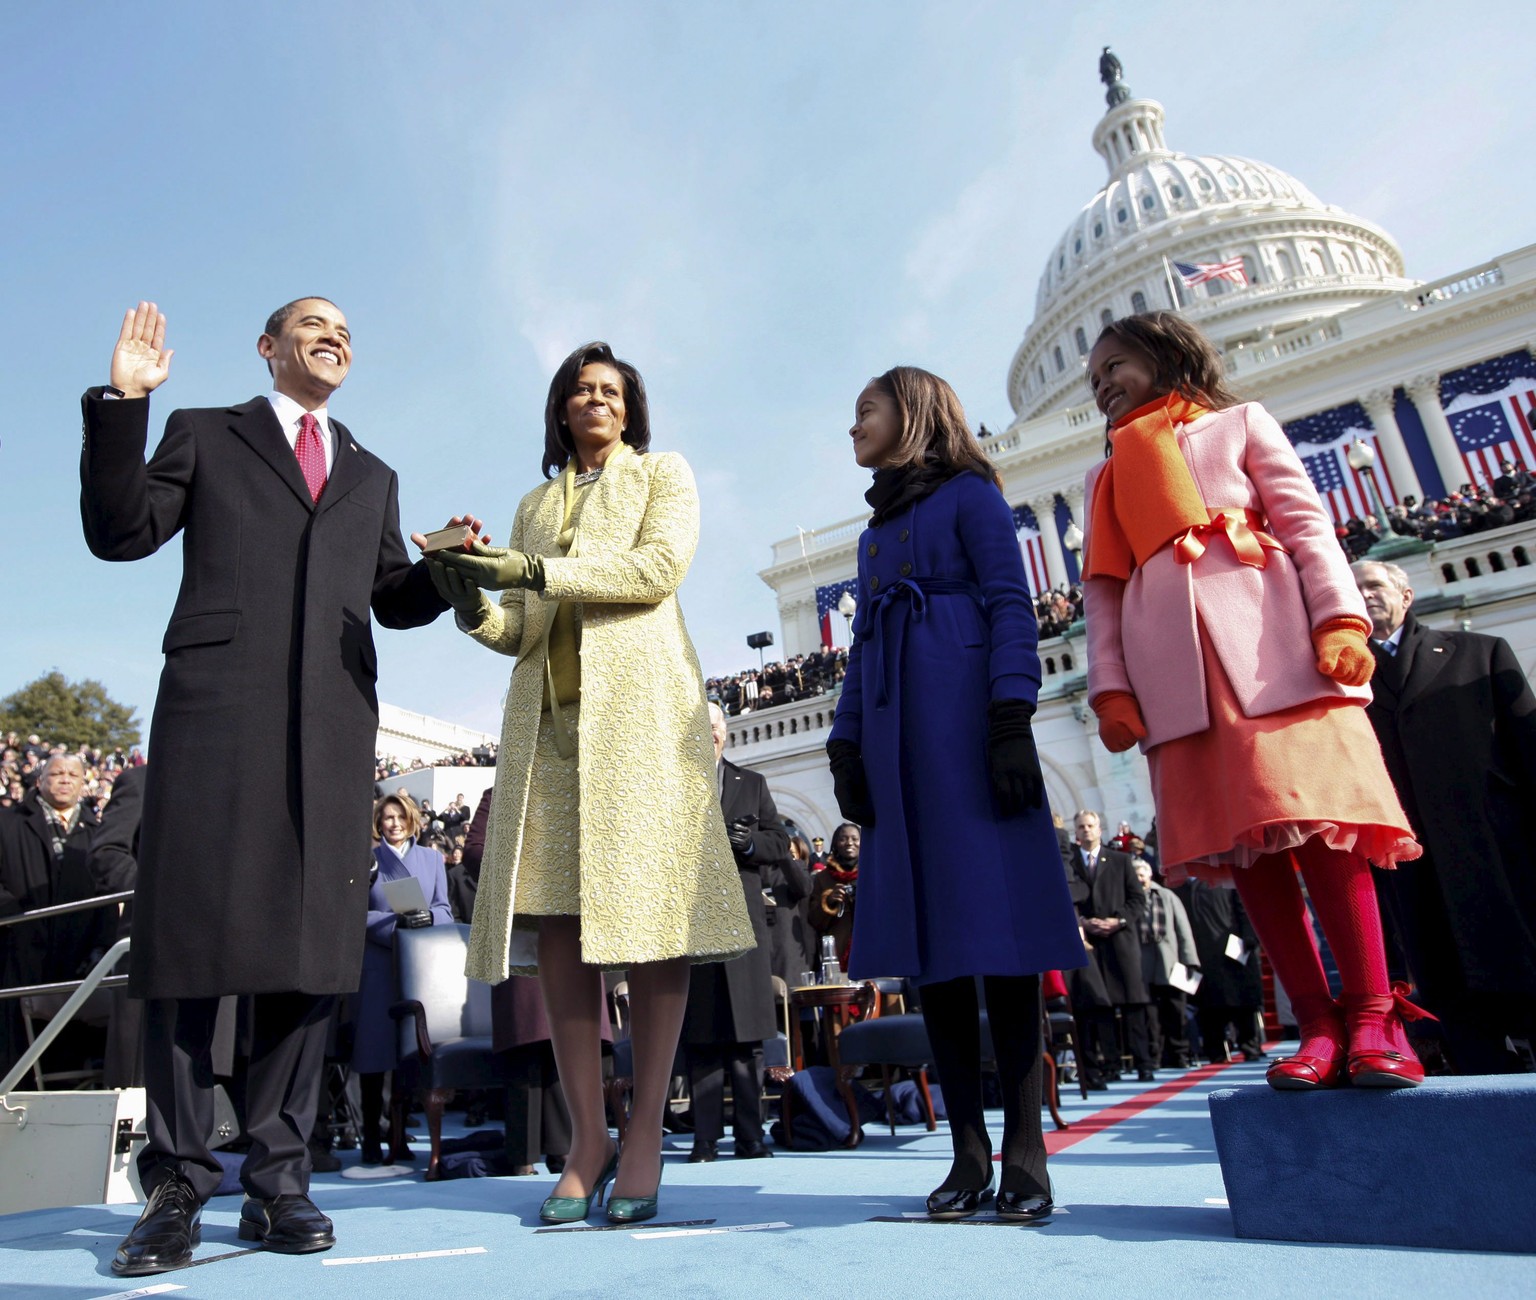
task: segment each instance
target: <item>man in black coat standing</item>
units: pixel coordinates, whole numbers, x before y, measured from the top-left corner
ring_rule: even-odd
[[[1411,612],[1413,593],[1405,572],[1396,565],[1363,561],[1352,567],[1373,623],[1374,697],[1368,711],[1394,782],[1425,855],[1376,875],[1423,1005],[1440,1018],[1449,1062],[1460,1073],[1494,1073],[1523,1068],[1504,1042],[1536,1040],[1536,854],[1530,837],[1530,812],[1536,805],[1536,699],[1509,645],[1498,637],[1423,628]]]
[[[761,1103],[764,1062],[762,1042],[777,1032],[761,867],[788,857],[788,838],[763,777],[722,759],[727,730],[724,715],[714,703],[709,704],[724,818],[735,856],[756,941],[755,949],[730,961],[693,965],[682,1036],[689,1070],[695,1137],[690,1163],[713,1162],[724,1127],[724,1090],[726,1070],[730,1071],[736,1158],[757,1158],[773,1155],[764,1138]]]
[[[199,1212],[223,1175],[207,1144],[213,1117],[210,1045],[220,995],[255,994],[246,1122],[249,1142],[239,1236],[285,1254],[323,1250],[334,1244],[332,1224],[309,1200],[307,1145],[318,1101],[327,1027],[337,994],[356,989],[365,929],[370,800],[377,722],[377,662],[369,615],[396,629],[427,624],[446,609],[423,564],[408,561],[398,523],[397,476],[328,415],[327,402],[349,372],[352,346],[345,316],[333,303],[313,296],[289,303],[271,315],[256,345],[272,376],[272,393],[226,409],[175,410],[148,465],[149,394],[169,377],[164,316],[149,302],[127,312],[112,360],[110,385],[85,392],[81,468],[83,529],[93,555],[116,562],[144,558],[181,532],[184,578],[162,645],[165,662],[151,725],[152,757],[144,791],[129,989],[144,1001],[148,1140],[138,1165],[149,1203],[112,1261],[115,1273],[132,1276],[185,1266],[200,1237]]]
[[[1139,926],[1148,906],[1129,854],[1103,847],[1100,816],[1092,810],[1080,810],[1074,817],[1074,844],[1069,862],[1068,886],[1086,943],[1091,944],[1089,974],[1069,972],[1069,988],[1083,1028],[1086,1080],[1091,1088],[1102,1083],[1104,1075],[1119,1078],[1120,1050],[1115,1028],[1114,1008],[1122,1007],[1130,1051],[1141,1081],[1149,1081],[1155,1076],[1144,1014],[1150,998],[1142,975]]]

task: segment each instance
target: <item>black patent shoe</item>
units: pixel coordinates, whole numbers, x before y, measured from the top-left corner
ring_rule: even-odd
[[[982,1189],[937,1190],[929,1195],[926,1204],[928,1218],[938,1220],[957,1220],[971,1217],[992,1201],[994,1194],[990,1178],[988,1184]]]
[[[773,1149],[764,1141],[742,1141],[738,1140],[735,1145],[734,1154],[735,1159],[755,1159],[772,1158],[774,1154]]]
[[[1014,1222],[1035,1223],[1048,1221],[1054,1208],[1051,1196],[1031,1193],[1019,1193],[1003,1191],[998,1194],[995,1210],[998,1218]]]
[[[238,1236],[243,1240],[260,1242],[273,1253],[300,1254],[326,1250],[335,1245],[333,1224],[305,1194],[283,1194],[268,1200],[247,1195],[241,1208]]]
[[[149,1195],[144,1209],[134,1227],[117,1248],[111,1267],[117,1276],[137,1276],[154,1274],[186,1267],[191,1262],[193,1249],[201,1240],[200,1219],[202,1204],[191,1184],[174,1173],[163,1180]]]
[[[710,1163],[717,1161],[717,1143],[696,1138],[692,1149],[687,1159],[687,1163]]]

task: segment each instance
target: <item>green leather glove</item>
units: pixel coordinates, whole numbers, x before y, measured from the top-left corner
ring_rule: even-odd
[[[477,586],[456,569],[450,569],[434,557],[427,557],[424,561],[435,589],[460,617],[466,627],[473,628],[479,626],[491,604]]]
[[[504,590],[516,588],[544,589],[544,571],[541,557],[506,548],[491,548],[475,540],[468,551],[448,551],[436,553],[434,559],[457,571],[478,587],[487,590]]]

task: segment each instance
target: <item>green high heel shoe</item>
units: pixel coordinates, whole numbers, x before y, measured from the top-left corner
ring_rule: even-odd
[[[660,1175],[656,1194],[646,1197],[613,1197],[609,1200],[607,1216],[609,1222],[615,1224],[629,1224],[642,1222],[656,1217],[658,1209]]]
[[[619,1162],[619,1152],[616,1148],[588,1197],[547,1197],[542,1204],[539,1216],[542,1222],[554,1224],[567,1224],[581,1222],[587,1218],[594,1203],[599,1207],[603,1204],[606,1192],[616,1176]]]

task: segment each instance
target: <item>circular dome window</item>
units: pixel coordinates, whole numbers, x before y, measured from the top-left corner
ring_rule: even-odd
[[[1240,188],[1240,183],[1238,178],[1235,174],[1229,173],[1224,173],[1222,177],[1223,183],[1228,190],[1235,192]]]
[[[1104,226],[1101,220],[1094,223],[1093,232],[1095,238],[1102,238],[1104,231]]]
[[[1065,256],[1064,252],[1058,256],[1058,270],[1060,271],[1064,270],[1065,262]]]
[[[1175,200],[1181,200],[1184,196],[1184,191],[1182,186],[1178,184],[1172,184],[1169,189],[1169,194]]]
[[[1141,204],[1144,210],[1150,211],[1155,207],[1155,200],[1151,194],[1144,194],[1141,199]]]
[[[1083,246],[1081,237],[1079,237],[1074,240],[1073,250],[1075,254],[1081,254]]]
[[[1198,186],[1204,192],[1210,192],[1213,188],[1212,182],[1208,176],[1201,174],[1198,178]]]
[[[1117,210],[1116,217],[1117,222],[1122,223],[1127,221],[1129,214],[1126,208],[1121,208]]]

